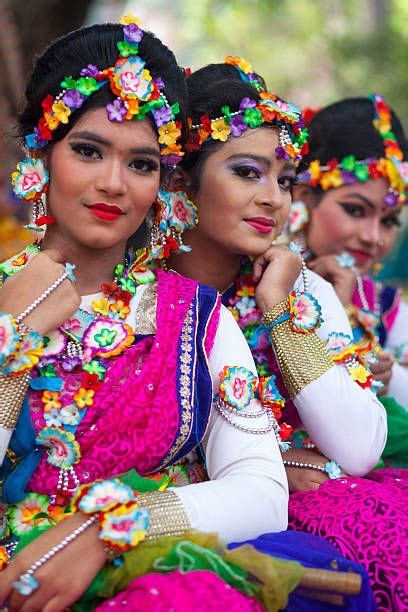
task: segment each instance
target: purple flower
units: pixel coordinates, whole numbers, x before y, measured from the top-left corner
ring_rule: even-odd
[[[172,110],[169,106],[163,105],[162,107],[158,109],[153,112],[154,119],[157,127],[160,127],[170,121],[172,117]]]
[[[389,189],[384,199],[384,203],[388,206],[394,206],[398,204],[398,193],[394,190],[390,188]]]
[[[279,146],[275,148],[275,151],[277,159],[283,159],[287,160],[290,159],[290,155],[287,153],[285,148],[281,146]]]
[[[39,147],[45,147],[48,141],[43,139],[40,132],[37,127],[34,127],[35,139],[35,140]]]
[[[80,75],[84,77],[94,77],[98,75],[99,71],[97,67],[91,64],[87,64],[89,65],[85,68],[81,70]]]
[[[81,107],[85,99],[85,96],[75,89],[66,91],[62,99],[67,106],[72,109],[76,109]]]
[[[169,155],[165,155],[161,156],[161,163],[167,166],[172,167],[176,166],[181,160],[181,156],[180,156],[176,154],[171,154]]]
[[[246,97],[244,98],[243,98],[240,104],[240,110],[244,110],[248,108],[255,108],[257,105],[256,101],[251,99],[247,97]]]
[[[349,171],[344,171],[346,170],[342,171],[342,176],[344,183],[344,184],[349,185],[359,182],[358,178],[351,172]]]
[[[125,40],[128,42],[133,43],[137,43],[141,41],[143,36],[143,32],[138,26],[135,22],[125,26],[124,29]]]
[[[232,117],[230,121],[230,126],[232,135],[235,137],[239,137],[248,127],[246,123],[243,120],[241,115],[237,115],[233,117]]]
[[[161,90],[165,88],[165,84],[161,77],[159,77],[154,80],[156,81],[154,81],[158,89]]]
[[[127,110],[122,100],[118,98],[112,103],[106,105],[106,109],[108,114],[108,120],[113,121],[122,122],[125,114],[126,116]]]
[[[81,359],[78,357],[66,357],[62,362],[62,366],[65,371],[70,372],[74,370],[77,366],[81,365]]]

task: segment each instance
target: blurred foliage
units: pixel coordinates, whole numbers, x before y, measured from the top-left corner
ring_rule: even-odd
[[[173,0],[172,9],[176,15],[176,35],[180,60],[194,69],[207,63],[223,61],[225,55],[241,55],[250,61],[256,70],[265,77],[270,89],[302,106],[323,105],[345,96],[366,94],[371,91],[379,91],[394,107],[406,126],[408,125],[408,109],[406,103],[408,95],[408,0],[296,0],[248,0],[244,1],[202,0],[187,3],[183,0]]]

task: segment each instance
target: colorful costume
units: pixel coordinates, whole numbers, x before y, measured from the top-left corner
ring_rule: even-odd
[[[408,595],[404,590],[407,584],[403,560],[403,539],[408,525],[405,500],[407,481],[402,472],[385,471],[374,472],[373,479],[355,478],[362,476],[375,466],[369,458],[369,448],[382,448],[385,441],[385,414],[370,389],[363,389],[347,377],[346,370],[339,364],[307,386],[294,398],[289,396],[272,348],[267,330],[262,324],[261,313],[256,306],[251,264],[247,259],[243,264],[240,275],[234,285],[223,294],[223,303],[229,307],[246,337],[261,376],[275,375],[278,388],[284,399],[277,416],[287,428],[293,427],[292,445],[307,448],[315,447],[331,460],[335,459],[349,476],[327,480],[318,490],[292,493],[289,502],[289,527],[322,536],[334,544],[346,557],[360,562],[367,568],[378,606],[382,609],[405,609]],[[322,309],[323,323],[318,332],[321,340],[351,335],[351,330],[345,314],[330,285],[312,272],[308,272],[311,291],[318,299]],[[377,533],[389,543],[388,547],[378,546]],[[380,421],[375,417],[380,413]]]

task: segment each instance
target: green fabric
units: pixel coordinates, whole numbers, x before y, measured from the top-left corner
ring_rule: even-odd
[[[304,568],[298,563],[279,560],[258,552],[251,545],[245,545],[229,551],[216,535],[197,532],[190,532],[180,537],[167,537],[145,542],[123,555],[124,564],[118,568],[108,563],[95,579],[86,592],[76,604],[70,608],[75,612],[87,612],[94,609],[98,604],[124,590],[131,581],[138,577],[152,572],[165,573],[178,569],[181,573],[197,570],[209,570],[214,572],[234,588],[243,593],[259,600],[268,612],[274,612],[287,606],[288,594],[296,588],[304,573]]]
[[[385,460],[387,466],[402,468],[408,468],[408,412],[394,399],[390,397],[379,398],[386,411],[387,417],[388,434],[385,448],[382,455]]]

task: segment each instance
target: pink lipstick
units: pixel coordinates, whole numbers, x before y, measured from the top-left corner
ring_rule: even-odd
[[[256,217],[243,220],[249,225],[259,232],[259,233],[266,234],[270,233],[275,225],[275,221],[273,219],[262,217]]]

